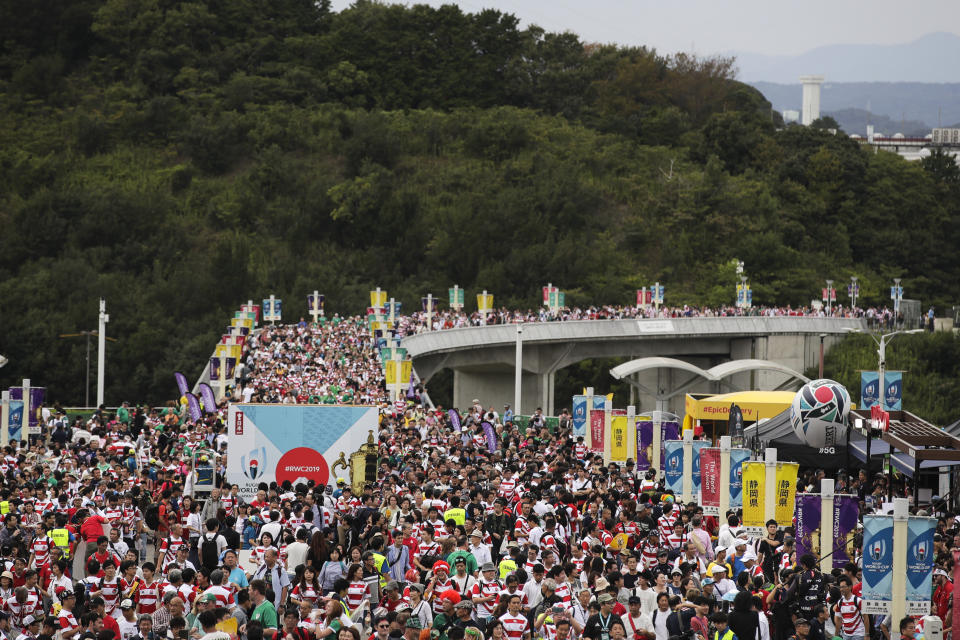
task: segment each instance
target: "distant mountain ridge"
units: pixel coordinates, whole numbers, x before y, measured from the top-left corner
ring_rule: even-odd
[[[926,34],[910,43],[896,44],[839,44],[822,46],[795,56],[773,56],[748,52],[734,51],[739,69],[739,79],[752,84],[758,82],[795,83],[801,74],[823,74],[830,82],[898,82],[951,83],[960,82],[960,67],[954,63],[960,59],[960,35],[944,32]]]
[[[834,82],[828,75],[821,92],[821,112],[827,114],[849,109],[864,110],[890,119],[893,123],[920,122],[930,129],[940,123],[944,126],[960,121],[960,82],[947,84],[912,82]],[[782,84],[767,82],[749,82],[763,94],[778,112],[787,109],[800,110],[802,90],[800,83]],[[848,131],[852,133],[864,133],[861,131]]]

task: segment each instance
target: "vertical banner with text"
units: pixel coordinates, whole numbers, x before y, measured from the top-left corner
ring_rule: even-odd
[[[780,527],[787,527],[792,525],[795,506],[796,489],[799,465],[795,463],[788,463],[778,462],[776,470],[775,505],[775,513],[774,518]]]
[[[611,419],[611,429],[610,462],[625,463],[628,457],[628,420],[627,416],[613,416]]]
[[[837,494],[834,498],[834,539],[832,561],[833,568],[842,568],[855,557],[855,539],[859,517],[859,500],[857,495],[843,495]]]
[[[742,492],[743,486],[743,464],[750,459],[750,449],[734,448],[730,452],[730,476],[729,485],[730,497],[729,504],[730,508],[741,507],[743,503],[743,496]]]
[[[701,504],[705,515],[724,515],[719,513],[720,497],[720,480],[721,469],[719,448],[710,448],[704,447],[700,452],[701,498]]]
[[[595,409],[591,411],[590,418],[591,440],[591,450],[595,452],[604,452],[605,411]]]
[[[908,533],[906,567],[907,572],[906,589],[906,605],[905,614],[910,615],[927,615],[930,611],[930,606],[932,591],[932,574],[934,566],[934,555],[933,538],[937,523],[936,518],[920,517],[912,517],[908,518]]]
[[[743,511],[742,518],[744,527],[750,535],[760,537],[764,535],[765,527],[765,482],[766,478],[765,463],[761,461],[745,461],[742,468],[743,498]]]
[[[574,438],[586,436],[587,424],[586,420],[587,410],[587,404],[588,398],[584,395],[574,395],[572,405],[572,435]]]
[[[692,448],[693,462],[692,466],[693,488],[693,492],[695,496],[699,495],[701,488],[701,460],[700,455],[703,449],[708,447],[708,443],[705,441],[699,440],[701,441],[694,441]]]
[[[796,494],[796,533],[795,537],[796,545],[796,555],[798,559],[806,554],[811,553],[818,557],[821,549],[820,543],[821,509],[821,496],[817,494],[804,494]]]
[[[863,521],[864,528],[863,549],[863,583],[862,590],[863,606],[862,613],[871,614],[889,614],[892,602],[893,544],[893,517],[884,515],[866,515]]]
[[[665,484],[666,488],[671,491],[677,496],[680,496],[683,490],[683,478],[684,452],[683,441],[679,440],[668,440],[664,442],[665,465],[664,463]]]

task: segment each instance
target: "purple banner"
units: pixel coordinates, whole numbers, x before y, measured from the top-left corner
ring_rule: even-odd
[[[415,392],[414,373],[412,365],[411,368],[409,381],[408,388],[406,394],[406,399],[414,399],[416,396]]]
[[[179,392],[181,397],[185,396],[189,392],[189,388],[187,380],[184,374],[180,372],[174,372],[174,375]]]
[[[189,413],[191,420],[196,421],[201,420],[201,411],[199,402],[196,396],[191,393],[187,393],[186,395]]]
[[[795,515],[796,525],[796,557],[800,558],[803,554],[812,553],[819,558],[819,539],[821,515],[821,497],[817,494],[797,494]]]
[[[206,383],[200,383],[199,387],[200,397],[203,404],[204,413],[211,414],[216,413],[217,409],[217,403],[212,388]]]
[[[651,461],[655,459],[652,449],[654,421],[645,417],[636,421],[638,454],[637,467],[638,471],[644,471],[650,468]],[[673,420],[665,420],[660,422],[661,432],[661,448],[658,469],[664,469],[664,460],[663,443],[667,440],[679,440],[680,422]],[[674,414],[666,414],[672,418]]]
[[[45,387],[29,387],[30,403],[30,413],[28,423],[28,427],[35,430],[29,432],[34,434],[39,433],[38,427],[40,423],[41,407],[43,404],[45,396]],[[23,386],[9,387],[10,397],[11,401],[23,402]]]
[[[455,409],[450,409],[448,412],[448,416],[453,427],[455,431],[461,431],[461,424],[460,417],[458,413]]]
[[[497,441],[495,432],[492,424],[485,421],[482,424],[483,429],[486,436],[488,448],[491,454],[497,451]]]
[[[843,568],[845,564],[852,561],[852,556],[847,552],[854,548],[854,538],[856,534],[859,515],[859,506],[858,497],[853,495],[838,495],[834,499],[834,538],[832,562],[833,568]]]

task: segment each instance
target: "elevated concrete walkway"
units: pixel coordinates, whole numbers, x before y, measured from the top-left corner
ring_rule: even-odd
[[[522,393],[520,409],[528,412],[539,406],[550,416],[560,407],[568,407],[570,399],[554,399],[554,378],[559,370],[586,359],[669,357],[683,361],[703,371],[734,360],[765,360],[786,369],[760,369],[732,364],[716,371],[734,388],[774,389],[795,378],[793,374],[817,365],[821,333],[827,348],[852,329],[867,330],[865,320],[809,317],[700,317],[694,318],[610,320],[532,323],[523,325]],[[402,345],[412,357],[417,374],[426,382],[441,369],[450,368],[454,373],[454,405],[464,408],[476,397],[486,406],[502,407],[506,403],[514,404],[514,372],[517,325],[496,325],[429,332],[404,338]],[[681,370],[658,369],[633,373],[633,381],[649,389],[672,389],[690,374]],[[688,388],[690,392],[720,393],[722,382],[706,379]],[[653,409],[656,397],[642,393],[631,400],[640,407]],[[671,398],[669,410],[682,414],[682,396]]]

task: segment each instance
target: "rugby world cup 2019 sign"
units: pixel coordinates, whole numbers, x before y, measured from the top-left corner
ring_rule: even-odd
[[[275,482],[282,485],[288,479],[293,486],[311,481],[318,487],[331,482],[332,466],[342,452],[348,457],[366,443],[369,431],[377,432],[378,410],[374,406],[291,405],[273,404],[235,404],[230,407],[228,419],[228,462],[226,476],[227,482],[238,485],[242,496],[255,496],[259,484]]]

